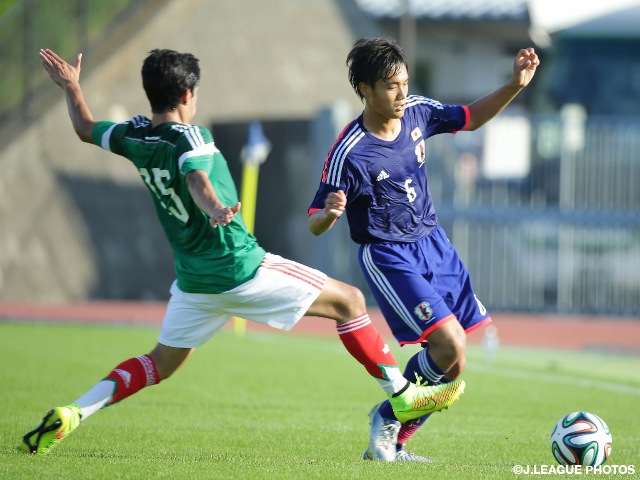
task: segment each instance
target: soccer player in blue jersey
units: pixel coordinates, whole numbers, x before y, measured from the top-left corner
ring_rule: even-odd
[[[94,121],[80,86],[81,54],[72,66],[50,50],[40,50],[42,65],[53,81],[64,90],[72,126],[79,138],[127,159],[134,165],[153,200],[158,218],[173,250],[176,279],[170,289],[171,295],[156,346],[147,354],[129,358],[121,363],[85,393],[69,404],[51,409],[36,428],[24,435],[18,448],[25,453],[46,454],[91,415],[171,376],[190,356],[195,349],[210,339],[231,317],[236,316],[288,331],[305,315],[331,319],[336,322],[338,335],[347,350],[376,380],[389,397],[397,416],[408,419],[419,418],[426,412],[448,408],[465,389],[462,381],[445,386],[417,386],[405,379],[393,355],[367,314],[364,297],[359,289],[328,277],[319,271],[265,251],[246,227],[240,213],[240,202],[225,159],[217,148],[207,128],[191,124],[196,112],[200,74],[198,59],[192,55],[164,49],[151,51],[142,65],[142,83],[151,107],[151,119],[139,114],[126,122]]]
[[[468,272],[438,222],[429,189],[424,143],[432,135],[476,130],[502,111],[531,80],[540,61],[532,48],[521,49],[515,58],[511,79],[492,93],[466,106],[447,105],[428,98],[408,94],[409,71],[402,50],[391,41],[379,38],[357,40],[347,58],[349,82],[364,104],[363,113],[345,127],[326,158],[319,187],[308,212],[310,231],[317,236],[328,231],[345,212],[353,241],[359,244],[359,263],[379,307],[400,345],[420,344],[423,348],[408,361],[404,374],[408,380],[436,385],[459,378],[465,366],[466,333],[491,322],[489,314],[474,294]],[[395,415],[388,402],[384,401],[372,408],[370,439],[364,459],[391,461],[431,461],[404,449],[404,445],[428,416],[415,421],[404,422]]]

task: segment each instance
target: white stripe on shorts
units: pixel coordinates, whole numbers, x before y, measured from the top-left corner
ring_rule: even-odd
[[[262,262],[261,268],[273,269],[308,283],[313,286],[321,290],[322,290],[327,276],[316,270],[301,264],[273,255],[266,255]]]

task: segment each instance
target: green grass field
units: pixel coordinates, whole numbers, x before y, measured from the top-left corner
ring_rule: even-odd
[[[410,442],[408,448],[437,460],[434,464],[364,462],[361,457],[368,440],[368,408],[384,397],[376,382],[346,353],[338,339],[309,337],[292,334],[248,334],[242,338],[223,331],[194,354],[187,366],[173,377],[93,416],[48,456],[20,455],[16,449],[20,436],[36,425],[49,408],[73,401],[122,360],[147,352],[155,345],[156,329],[112,326],[0,323],[0,397],[3,413],[0,417],[0,479],[62,478],[67,479],[333,479],[423,478],[444,479],[514,479],[513,465],[556,465],[549,448],[549,433],[558,419],[571,411],[586,410],[603,417],[613,433],[613,453],[606,465],[633,465],[640,473],[640,356],[501,348],[494,362],[488,362],[479,346],[469,347],[466,394],[446,412],[435,414]],[[416,351],[392,346],[401,365]]]

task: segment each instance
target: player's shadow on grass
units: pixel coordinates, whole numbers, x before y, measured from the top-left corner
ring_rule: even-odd
[[[166,300],[169,296],[169,287],[175,277],[173,269],[173,254],[157,217],[153,203],[146,188],[142,185],[115,183],[111,180],[101,180],[93,177],[62,175],[58,178],[73,200],[85,223],[86,231],[92,242],[91,249],[95,252],[94,263],[97,273],[96,283],[88,293],[89,299],[138,300]]]

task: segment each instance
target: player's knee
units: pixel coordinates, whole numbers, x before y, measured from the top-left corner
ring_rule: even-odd
[[[358,309],[366,309],[366,302],[365,297],[362,291],[358,288],[352,286],[350,290],[351,290],[349,294],[351,299],[351,303]]]
[[[461,361],[464,357],[464,355],[466,348],[466,335],[462,334],[463,335],[456,336],[452,338],[450,344],[450,348],[457,361]]]
[[[433,357],[437,357],[440,363],[448,365],[447,369],[463,360],[466,347],[466,335],[463,329],[457,323],[449,322],[439,328],[427,337],[430,347],[430,352]]]
[[[158,344],[149,355],[154,362],[155,367],[158,374],[162,380],[166,380],[187,361],[193,350],[191,349],[177,349]]]
[[[463,336],[457,336],[451,339],[447,349],[449,349],[452,361],[457,362],[455,363],[461,362],[464,357],[466,346],[466,338],[463,334]]]
[[[350,320],[365,313],[366,309],[366,301],[364,295],[361,290],[356,287],[349,285],[347,285],[343,292],[342,306],[344,310],[344,316],[346,321]]]
[[[453,343],[446,343],[440,347],[440,361],[444,364],[449,365],[448,369],[453,368],[452,366],[458,363],[463,358],[464,354],[464,349],[461,348],[459,343],[451,342]]]

